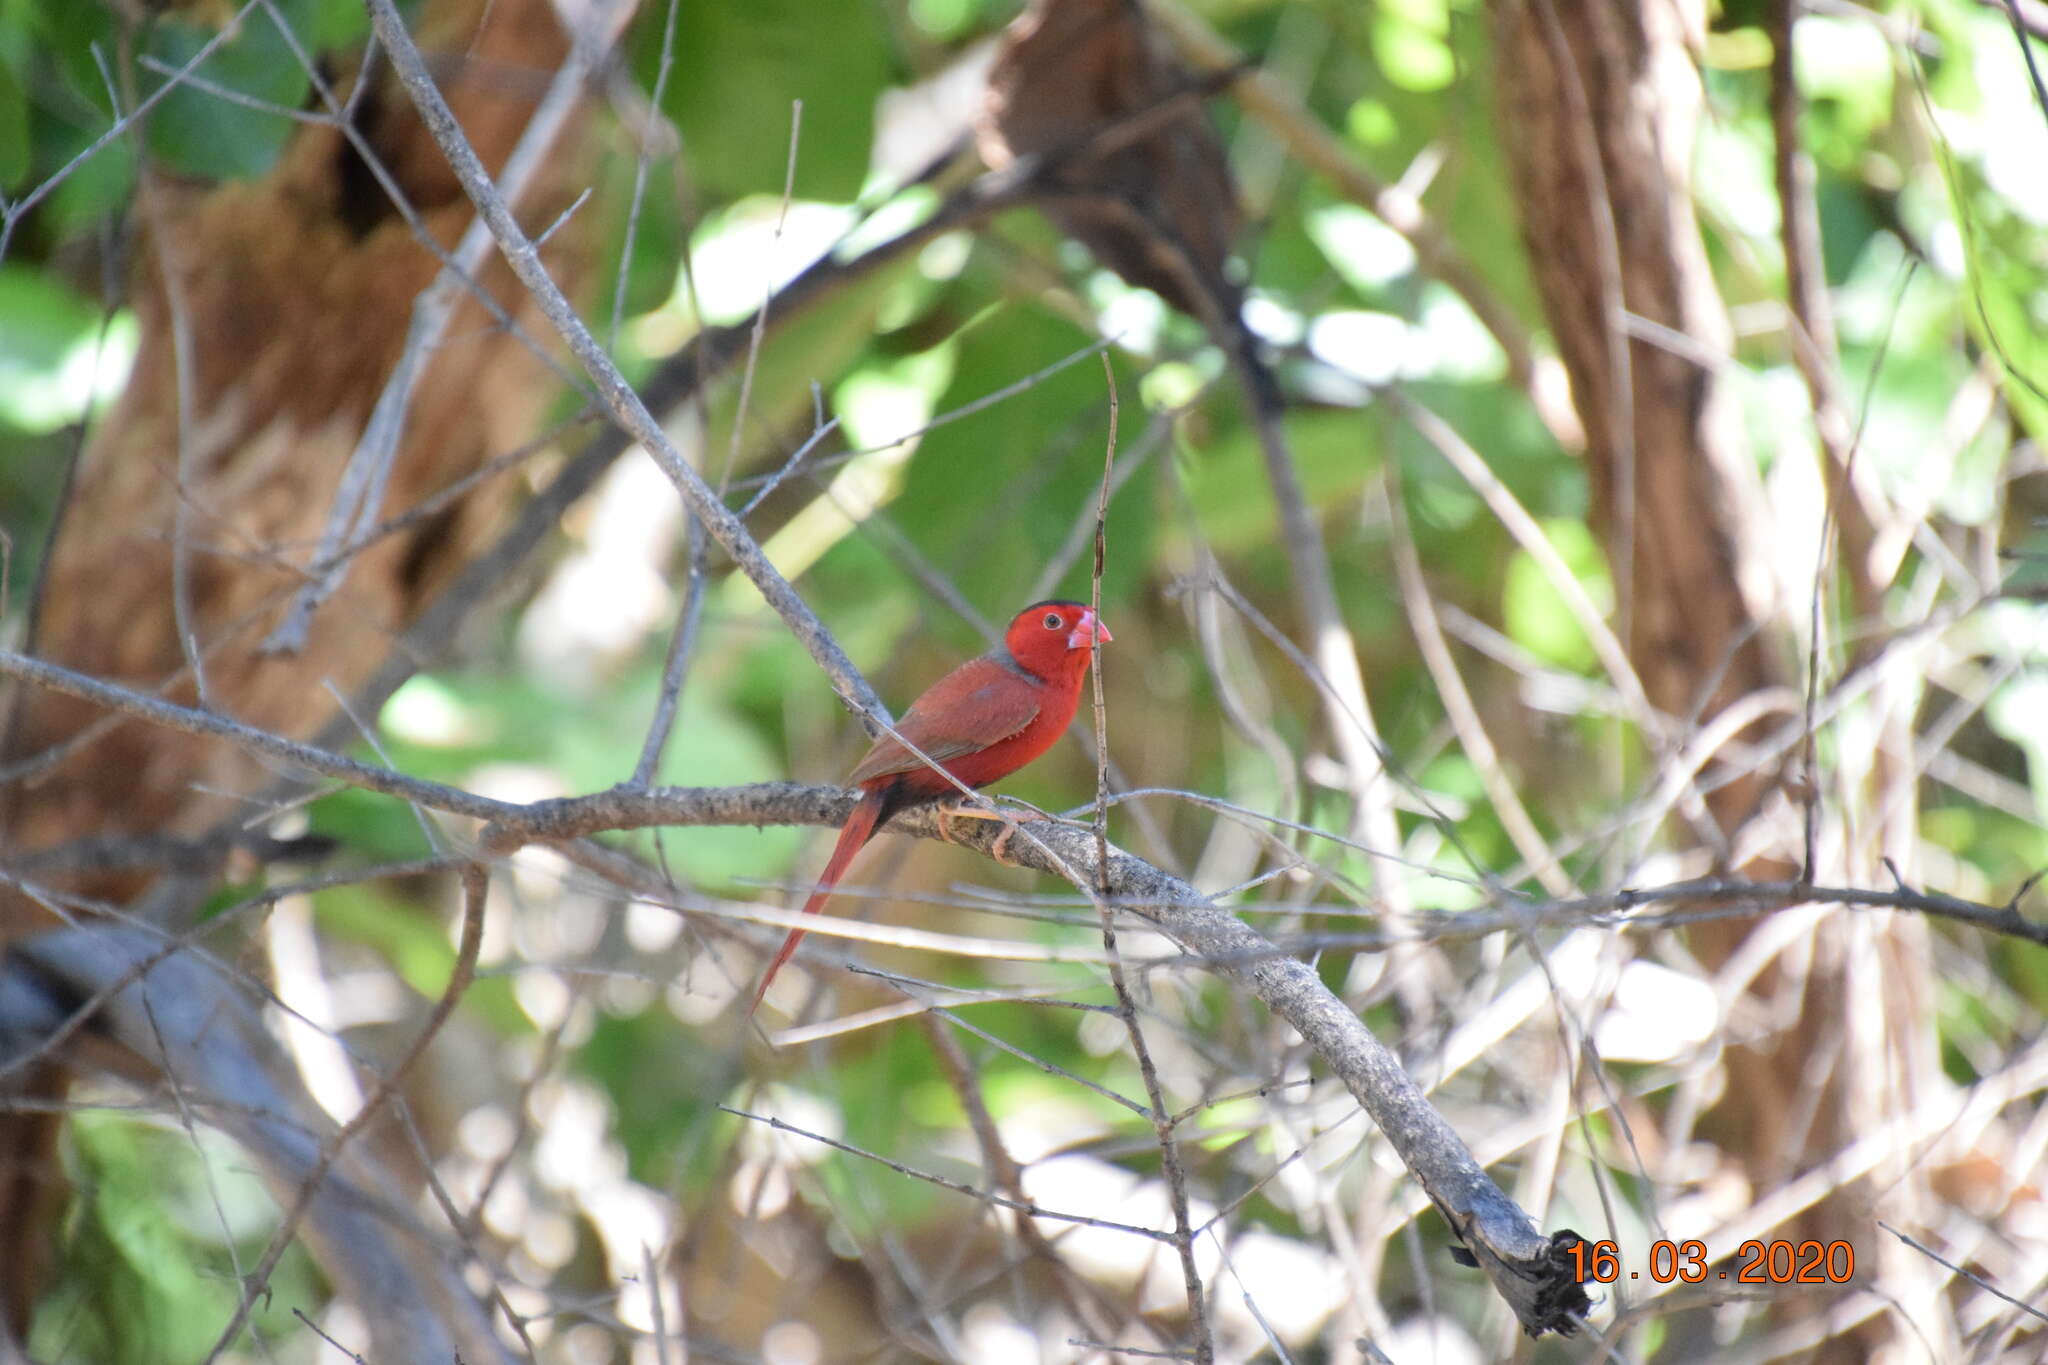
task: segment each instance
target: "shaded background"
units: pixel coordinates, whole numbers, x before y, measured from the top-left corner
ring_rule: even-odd
[[[1709,877],[1931,888],[1999,906],[2046,863],[2040,432],[2048,413],[2048,125],[2012,17],[1995,5],[1657,7],[1632,17],[1537,3],[1153,4],[1158,39],[1196,68],[1254,56],[1261,75],[1211,102],[1244,199],[1246,311],[1291,399],[1286,432],[1391,768],[1361,769],[1289,641],[1311,650],[1248,408],[1206,333],[1020,209],[875,265],[862,253],[964,184],[990,46],[1015,9],[973,0],[644,5],[519,200],[521,219],[627,370],[672,396],[692,336],[740,320],[822,251],[845,267],[801,309],[769,310],[758,356],[656,415],[737,510],[761,544],[898,708],[1033,596],[1086,594],[1086,541],[1108,424],[1104,340],[1122,401],[1104,597],[1111,752],[1122,789],[1111,833],[1316,959],[1538,1222],[1615,1240],[1623,1275],[1593,1316],[1631,1359],[2037,1359],[2041,1324],[1893,1235],[1896,1228],[2021,1300],[2042,1289],[2042,948],[1909,914],[1675,899],[1628,927],[1571,898]],[[675,496],[648,460],[599,450],[547,327],[496,265],[428,351],[382,495],[343,554],[320,542],[356,443],[467,203],[342,0],[126,8],[48,0],[0,13],[0,490],[11,648],[508,800],[599,790],[634,774],[678,615],[702,612],[662,781],[836,780],[864,740],[799,645],[717,553],[694,550]],[[535,849],[495,881],[481,975],[351,1169],[398,1264],[470,1306],[429,1316],[520,1321],[506,1353],[550,1360],[1073,1360],[1185,1344],[1178,1266],[1158,1242],[1013,1219],[880,1164],[722,1112],[725,1103],[963,1182],[1007,1181],[1047,1206],[1158,1224],[1166,1206],[1151,1125],[1092,1087],[1140,1095],[1121,1028],[1039,999],[1108,1000],[1099,970],[812,941],[775,999],[813,1024],[901,999],[855,962],[1015,997],[766,1051],[733,1018],[772,935],[718,918],[722,900],[789,904],[824,856],[823,835],[773,827],[618,840],[673,880],[682,915]],[[9,696],[1,930],[66,1007],[120,981],[108,955],[64,958],[58,922],[189,931],[264,1089],[236,1090],[147,1019],[38,1042],[7,1073],[0,1251],[12,1330],[36,1360],[206,1360],[295,1188],[239,1094],[297,1106],[303,1132],[353,1113],[449,980],[462,826],[362,792],[294,789],[234,752],[19,688]],[[1287,1030],[1143,933],[1123,936],[1190,1171],[1221,1359],[1599,1359],[1597,1343],[1526,1343],[1362,1116]],[[1088,906],[960,852],[881,839],[835,912],[1025,944],[1097,942]],[[547,6],[434,0],[406,13],[479,152],[500,165],[567,57]],[[232,1359],[426,1358],[356,1245],[322,1225],[279,1260]],[[1852,1282],[1655,1295],[1651,1243],[1697,1237],[1722,1269],[1745,1238],[1846,1243]],[[1093,760],[1070,743],[1003,788],[1055,809],[1092,791]],[[296,653],[263,650],[315,564],[345,567]],[[1539,907],[1522,919],[1458,919],[1514,890]],[[976,1142],[984,1107],[1012,1165]]]

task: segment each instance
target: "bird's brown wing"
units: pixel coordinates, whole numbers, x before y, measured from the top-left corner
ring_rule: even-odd
[[[985,749],[1024,730],[1040,711],[1039,687],[1007,666],[987,658],[976,659],[951,672],[930,688],[897,723],[896,732],[931,759],[942,764]],[[876,778],[922,769],[926,763],[893,735],[883,734],[851,773],[848,782],[857,786]]]

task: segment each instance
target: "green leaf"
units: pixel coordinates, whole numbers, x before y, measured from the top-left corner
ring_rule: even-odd
[[[709,1119],[705,1105],[676,1103],[676,1095],[706,1096],[717,1093],[719,1057],[715,1050],[691,1046],[690,1036],[669,1010],[660,1006],[658,994],[655,1006],[621,1017],[608,1011],[597,1011],[589,1039],[573,1054],[574,1069],[597,1082],[618,1109],[616,1131],[625,1148],[632,1177],[657,1186],[669,1186],[679,1177],[678,1168],[700,1145],[685,1142],[691,1128]]]
[[[38,1304],[28,1346],[36,1359],[104,1362],[108,1365],[185,1365],[205,1360],[236,1296],[236,1264],[224,1244],[230,1237],[247,1257],[274,1226],[278,1211],[244,1153],[206,1129],[190,1134],[123,1114],[83,1111],[73,1114],[66,1126],[66,1165],[76,1190],[52,1293]],[[256,1307],[252,1328],[271,1336],[296,1324],[291,1311],[321,1302],[304,1250],[296,1245],[280,1261]]]
[[[944,416],[1064,361],[1074,361],[1013,395],[929,433],[913,455],[891,512],[904,530],[986,616],[1001,622],[1025,602],[1022,595],[1068,538],[1078,519],[1093,518],[1108,426],[1108,393],[1100,360],[1086,354],[1092,338],[1044,309],[994,309],[959,334],[953,377],[935,406]],[[1149,465],[1127,481],[1112,504],[1104,602],[1115,601],[1143,577],[1156,518],[1151,512],[1153,477]],[[1119,365],[1120,440],[1127,443],[1141,424],[1133,419],[1138,386],[1131,370]],[[1054,591],[1085,596],[1089,558],[1084,552]]]
[[[1517,549],[1508,565],[1502,592],[1502,616],[1509,636],[1543,660],[1574,672],[1590,672],[1595,662],[1594,650],[1578,619],[1546,571],[1527,552]],[[1604,610],[1613,597],[1605,560],[1590,530],[1581,521],[1556,519],[1543,525],[1550,542],[1596,606]]]
[[[1423,93],[1441,91],[1452,83],[1456,75],[1456,65],[1450,48],[1439,33],[1399,18],[1383,15],[1372,27],[1374,51],[1381,67],[1390,81],[1402,89]]]
[[[11,263],[0,263],[0,317],[7,318],[7,327],[0,331],[0,391],[22,382],[43,378],[63,363],[80,340],[89,334],[98,322],[98,309],[49,274]]]
[[[1217,552],[1235,552],[1265,545],[1277,552],[1277,516],[1256,435],[1248,424],[1238,422],[1219,431],[1213,439],[1183,454],[1180,472],[1204,536]],[[1380,467],[1379,453],[1367,420],[1356,411],[1301,411],[1288,416],[1286,427],[1299,479],[1310,507],[1327,508],[1361,492]]]
[[[659,769],[660,781],[677,784],[724,786],[786,778],[781,760],[751,724],[723,705],[719,693],[702,686],[685,689],[673,733]],[[692,884],[714,892],[787,874],[802,845],[806,832],[789,826],[763,828],[673,828],[661,832],[670,859],[688,867]],[[652,671],[626,694],[626,713],[638,718],[651,715],[658,680]],[[592,790],[631,773],[630,761],[606,774],[601,782],[590,773]],[[644,719],[631,728],[632,754],[637,757]],[[617,731],[619,727],[606,720],[600,727]]]
[[[133,354],[133,327],[125,324],[109,329],[106,347],[97,349],[102,319],[100,310],[50,274],[9,263],[0,265],[0,340],[0,419],[29,432],[51,431],[80,419],[95,393],[103,394],[127,370],[126,356]]]
[[[185,82],[165,96],[149,116],[148,136],[151,153],[173,169],[213,179],[252,178],[270,169],[295,125],[288,116],[239,103],[219,92]],[[209,84],[282,109],[297,109],[310,89],[309,79],[278,29],[263,15],[252,15],[235,35],[219,46],[193,73]],[[165,21],[152,32],[147,50],[168,68],[183,69],[215,35],[212,31],[178,20]],[[150,91],[173,77],[152,74]]]
[[[95,51],[112,52],[117,39],[115,7],[72,0],[39,0],[30,7],[27,18],[37,52],[62,78],[64,93],[99,114],[93,132],[102,131],[113,116],[107,83],[95,59]],[[65,117],[74,118],[79,111],[67,105],[61,108]]]
[[[793,103],[803,102],[793,195],[800,199],[851,201],[867,178],[875,100],[893,78],[896,64],[883,12],[869,0],[750,0],[744,4],[683,4],[677,9],[672,69],[666,88],[665,109],[682,133],[689,172],[700,189],[717,197],[781,193],[788,165]],[[650,90],[659,59],[665,12],[654,5],[637,32],[635,62]]]
[[[10,62],[0,59],[0,189],[14,190],[25,179],[30,166],[29,121],[26,94]]]

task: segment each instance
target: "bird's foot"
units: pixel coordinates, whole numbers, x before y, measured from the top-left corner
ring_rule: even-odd
[[[1005,826],[990,847],[990,855],[1004,866],[1017,866],[1007,857],[1006,849],[1019,824],[1028,821],[1048,820],[1057,818],[1030,806],[1016,812],[993,810],[961,804],[939,806],[934,814],[940,837],[948,842],[958,842],[951,832],[951,820],[956,819],[975,819],[1001,822]]]

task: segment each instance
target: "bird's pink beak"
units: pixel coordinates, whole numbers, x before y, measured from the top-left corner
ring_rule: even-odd
[[[1089,648],[1091,632],[1095,643],[1109,643],[1114,638],[1107,626],[1090,611],[1084,610],[1074,629],[1069,635],[1067,643],[1070,650]]]

